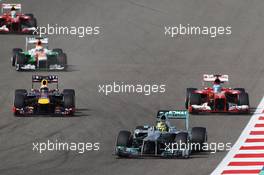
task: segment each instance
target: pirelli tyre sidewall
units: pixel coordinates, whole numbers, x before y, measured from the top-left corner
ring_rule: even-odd
[[[198,152],[203,151],[202,148],[205,142],[206,144],[207,140],[207,132],[206,128],[202,127],[193,127],[191,131],[191,143],[193,143],[197,145],[199,147],[194,148],[193,146],[192,151],[194,152]],[[198,148],[200,149],[197,149]]]
[[[198,89],[194,88],[187,88],[186,91],[185,105],[185,108],[188,109],[189,105],[190,95],[196,90]]]
[[[29,27],[35,27],[36,29],[37,25],[37,21],[36,18],[33,18],[29,20],[28,23]]]
[[[234,90],[237,90],[241,92],[241,93],[245,93],[246,92],[244,88],[234,88]]]
[[[61,54],[60,53],[57,57],[57,61],[58,65],[60,65],[65,68],[64,69],[68,68],[67,67],[67,55],[64,53]]]
[[[63,90],[64,102],[64,106],[69,108],[73,108],[71,107],[75,108],[76,104],[75,103],[75,90],[73,89],[65,89]]]
[[[75,107],[75,91],[71,89],[66,89],[68,90],[63,90],[63,100],[64,108],[69,109],[71,108],[72,109],[76,108]],[[74,110],[72,110],[72,112],[68,115],[74,115]]]
[[[249,97],[248,93],[244,92],[246,93],[240,93],[238,96],[238,105],[248,105],[249,107]]]
[[[17,72],[18,71],[20,71],[22,66],[26,63],[26,56],[22,53],[17,53],[16,56],[16,64],[15,64]]]
[[[0,27],[2,27],[4,25],[5,21],[4,19],[0,19]]]
[[[121,146],[122,147],[128,147],[132,146],[132,136],[130,131],[123,130],[121,131],[120,131],[117,138],[116,145],[117,147]]]
[[[29,16],[31,19],[35,17],[34,16],[33,14],[25,14],[25,16]]]
[[[194,105],[201,105],[202,103],[202,101],[201,94],[193,93],[190,94],[189,106]],[[192,110],[191,113],[194,114],[198,114],[198,112],[194,110]]]
[[[16,60],[17,54],[22,52],[24,51],[20,48],[14,48],[12,51],[12,55],[11,60],[12,66],[15,66],[16,62]]]
[[[15,92],[14,103],[14,107],[17,108],[21,109],[25,107],[25,105],[26,95],[27,91],[23,89],[17,89]],[[14,115],[16,116],[20,116],[19,115],[15,109]]]
[[[55,52],[59,55],[63,53],[63,50],[59,48],[52,49],[52,52]]]

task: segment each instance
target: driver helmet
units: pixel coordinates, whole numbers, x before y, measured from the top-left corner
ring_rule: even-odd
[[[15,7],[12,7],[10,11],[11,17],[12,18],[16,18],[16,11]]]
[[[221,86],[221,82],[219,78],[215,78],[217,79],[215,80],[213,86],[213,90],[216,94],[217,93],[221,92],[222,87]]]
[[[168,127],[166,123],[166,116],[164,115],[162,116],[161,117],[159,121],[158,121],[156,125],[156,129],[160,131],[160,132],[164,132],[168,131]]]
[[[42,92],[48,92],[48,81],[46,80],[42,80],[40,90]]]
[[[41,43],[40,39],[36,44],[36,51],[43,51],[42,41]]]

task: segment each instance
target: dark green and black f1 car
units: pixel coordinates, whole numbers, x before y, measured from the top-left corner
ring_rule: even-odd
[[[61,50],[63,49],[55,49],[49,50],[48,47],[48,38],[44,37],[27,37],[26,40],[26,47],[25,51],[19,48],[14,48],[12,52],[11,63],[12,61],[12,66],[14,66],[15,67],[17,71],[28,70],[66,70],[67,66],[67,55]]]

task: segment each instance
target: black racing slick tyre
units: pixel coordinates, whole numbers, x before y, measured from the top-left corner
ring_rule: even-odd
[[[192,93],[190,96],[190,103],[189,101],[190,105],[201,105],[202,101],[201,96],[200,94],[196,94]]]
[[[33,27],[37,28],[37,22],[36,18],[32,18],[29,22],[29,27]]]
[[[75,90],[73,89],[64,89],[63,92],[63,94],[73,94],[75,97]]]
[[[1,27],[5,24],[5,20],[4,19],[0,19],[0,27]]]
[[[249,105],[249,98],[248,93],[242,93],[238,95],[238,105]]]
[[[27,58],[26,57],[23,53],[18,53],[16,56],[16,61],[15,66],[17,71],[20,71],[21,70],[21,66],[23,66],[26,62]]]
[[[246,92],[244,88],[234,88],[234,90],[237,90],[241,92],[241,93],[245,93]]]
[[[192,150],[193,151],[197,152],[198,151],[202,151],[203,144],[207,142],[207,133],[206,128],[200,127],[193,127],[191,131],[191,141],[193,145]]]
[[[25,14],[25,16],[29,16],[31,19],[35,17],[34,16],[33,14]]]
[[[20,48],[14,48],[12,51],[12,55],[11,62],[13,67],[14,67],[16,62],[16,58],[17,54],[22,52],[24,51]]]
[[[26,95],[27,94],[27,90],[25,89],[16,89],[15,92],[15,96],[17,94],[21,94]]]
[[[195,88],[187,88],[186,91],[185,106],[185,108],[188,109],[189,105],[190,95],[191,95],[193,91],[198,90]]]
[[[56,52],[59,56],[60,55],[63,53],[63,50],[59,48],[56,48],[52,50],[52,52]]]
[[[14,105],[15,108],[20,108],[20,109],[24,107],[25,107],[25,95],[21,93],[17,93],[15,94]]]
[[[74,94],[68,93],[64,93],[63,95],[64,107],[67,108],[75,108],[75,98]]]
[[[131,147],[132,145],[132,136],[130,131],[126,131],[122,130],[124,131],[120,131],[118,135],[116,143],[116,147]]]
[[[61,53],[63,54],[58,55],[57,59],[58,65],[60,65],[65,68],[64,69],[68,68],[67,67],[67,55],[65,53]]]
[[[19,108],[20,109],[25,107],[25,100],[27,92],[25,89],[19,89],[15,90],[14,105],[15,108]],[[19,116],[19,115],[15,109],[14,114],[15,116]]]

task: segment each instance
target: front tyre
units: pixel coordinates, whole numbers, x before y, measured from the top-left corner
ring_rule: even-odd
[[[191,145],[194,147],[192,147],[192,151],[197,152],[203,151],[202,146],[203,148],[204,143],[208,142],[207,141],[207,133],[206,128],[202,127],[193,127],[191,131],[191,142],[195,145]]]
[[[190,97],[193,92],[194,91],[198,89],[194,88],[187,88],[186,91],[185,105],[185,108],[188,109],[189,105],[189,103]]]
[[[15,93],[14,105],[14,109],[15,108],[21,109],[25,107],[25,95],[21,93]],[[14,114],[15,116],[19,116],[20,115],[15,109]]]
[[[116,144],[116,148],[124,148],[132,147],[132,135],[130,131],[122,130],[124,131],[120,131],[117,138]],[[121,153],[123,152],[119,152],[118,149],[117,149],[117,153],[116,151],[117,156],[122,157],[127,157],[129,156]]]
[[[63,66],[65,71],[67,68],[67,55],[65,53],[61,53],[63,54],[58,55],[57,59],[58,65],[60,65],[62,68]]]
[[[11,61],[13,68],[15,66],[17,54],[22,52],[24,51],[20,48],[15,48],[12,50],[12,54]]]

